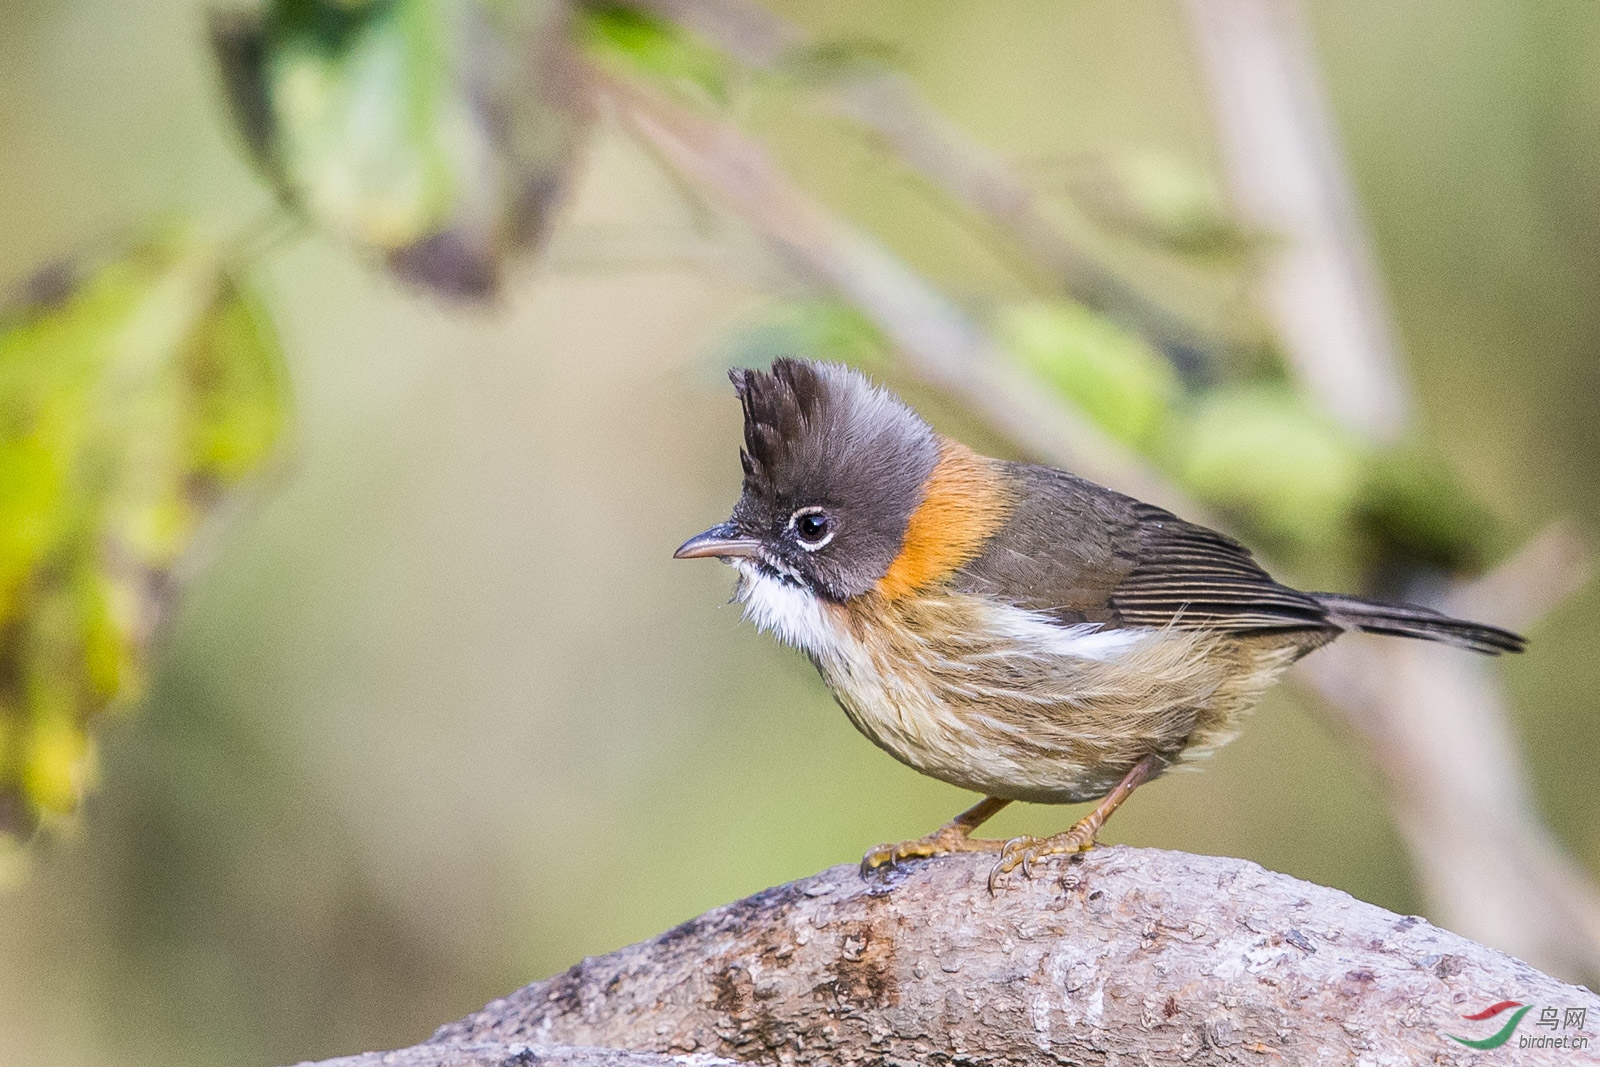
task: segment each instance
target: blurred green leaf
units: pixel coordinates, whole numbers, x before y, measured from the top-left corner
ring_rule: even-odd
[[[1207,173],[1171,157],[1149,153],[1123,156],[1087,156],[1074,161],[1068,179],[1068,191],[1084,212],[1108,229],[1157,248],[1187,256],[1228,260],[1238,257],[1260,243],[1260,237],[1243,228],[1229,210],[1220,191]]]
[[[598,3],[585,6],[581,31],[584,43],[597,58],[619,62],[634,70],[680,87],[688,87],[717,103],[726,103],[730,95],[730,81],[734,68],[726,55],[677,25],[646,10],[623,3]]]
[[[46,815],[70,813],[93,776],[93,746],[86,728],[94,715],[141,692],[147,644],[169,598],[170,572],[221,493],[261,465],[278,439],[285,420],[285,384],[276,341],[259,307],[227,272],[218,248],[181,235],[141,246],[66,289],[55,302],[17,309],[0,329],[0,818],[0,829],[26,829]]]
[[[767,309],[752,322],[733,332],[717,355],[718,362],[741,367],[765,367],[779,357],[796,357],[848,363],[859,367],[871,367],[882,360],[887,346],[877,326],[854,306],[835,300],[781,302]]]
[[[367,5],[351,32],[332,36],[317,32],[321,23],[307,5],[284,5],[276,48],[268,57],[268,83],[284,167],[311,212],[368,244],[395,249],[418,242],[444,225],[457,188],[447,143],[450,125],[462,122],[446,92],[449,73],[441,13],[436,3],[408,0],[381,6]]]
[[[854,78],[878,76],[908,67],[911,60],[903,50],[884,40],[865,38],[817,40],[793,50],[777,65],[777,71],[801,87],[824,87]]]
[[[540,245],[566,185],[588,117],[566,32],[567,6],[557,0],[383,0],[275,0],[262,17],[231,14],[213,20],[213,42],[242,135],[258,163],[290,203],[333,232],[386,254],[398,274],[448,295],[478,298],[494,292],[507,256]]]
[[[1379,453],[1369,464],[1358,502],[1358,520],[1365,535],[1375,542],[1380,557],[1390,564],[1422,565],[1454,572],[1473,571],[1482,566],[1498,527],[1492,513],[1462,486],[1443,457],[1424,446],[1413,444]]]
[[[1219,388],[1202,395],[1168,441],[1170,462],[1183,484],[1206,504],[1241,515],[1265,536],[1291,551],[1325,548],[1347,538],[1349,520],[1363,484],[1367,460],[1362,445],[1285,385],[1259,383]]]
[[[1023,362],[1081,408],[1113,437],[1136,447],[1147,448],[1157,440],[1182,387],[1171,364],[1139,337],[1078,304],[1054,302],[1009,307],[1000,314],[998,324],[1002,339]]]

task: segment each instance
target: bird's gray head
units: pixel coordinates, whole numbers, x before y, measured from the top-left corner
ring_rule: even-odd
[[[900,549],[910,516],[921,501],[924,484],[939,459],[939,440],[925,422],[891,394],[844,365],[780,359],[767,371],[736,369],[729,373],[744,411],[743,492],[729,520],[688,541],[676,554],[680,558],[715,556],[754,570],[761,576],[801,587],[830,600],[841,601],[870,590],[888,571]]]

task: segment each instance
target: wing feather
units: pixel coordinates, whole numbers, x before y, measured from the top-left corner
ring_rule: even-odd
[[[1112,590],[1109,604],[1127,625],[1199,627],[1237,631],[1329,629],[1328,610],[1313,597],[1275,582],[1242,544],[1216,531],[1187,522],[1154,505],[1134,503],[1132,517],[1140,547],[1133,568]]]
[[[1276,583],[1240,543],[1219,532],[1180,519],[1170,513],[1052,468],[1018,464],[1009,466],[1017,485],[1015,512],[982,555],[958,574],[958,587],[1050,616],[1065,625],[1096,623],[1108,627],[1174,627],[1248,632],[1334,629],[1328,610],[1313,597]]]

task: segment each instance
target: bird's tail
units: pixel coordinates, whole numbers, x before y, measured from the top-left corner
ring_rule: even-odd
[[[1527,642],[1521,635],[1496,627],[1454,618],[1430,609],[1412,605],[1380,603],[1342,594],[1312,592],[1313,597],[1328,610],[1331,620],[1342,627],[1377,634],[1407,637],[1440,642],[1491,655],[1523,652]]]

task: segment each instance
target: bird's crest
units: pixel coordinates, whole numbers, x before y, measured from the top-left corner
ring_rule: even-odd
[[[863,485],[882,484],[885,479],[870,476],[894,471],[902,475],[913,470],[919,479],[930,469],[937,450],[931,429],[897,398],[845,365],[779,358],[768,371],[737,368],[729,372],[744,413],[744,446],[740,455],[748,487],[767,495],[787,495],[802,485],[838,487],[841,479]]]
[[[784,358],[775,361],[770,372],[738,368],[729,372],[744,413],[744,446],[740,452],[741,465],[747,477],[759,483],[771,483],[774,474],[785,466],[791,454],[800,447],[810,428],[823,424],[823,409],[829,404],[822,372],[815,364]]]

